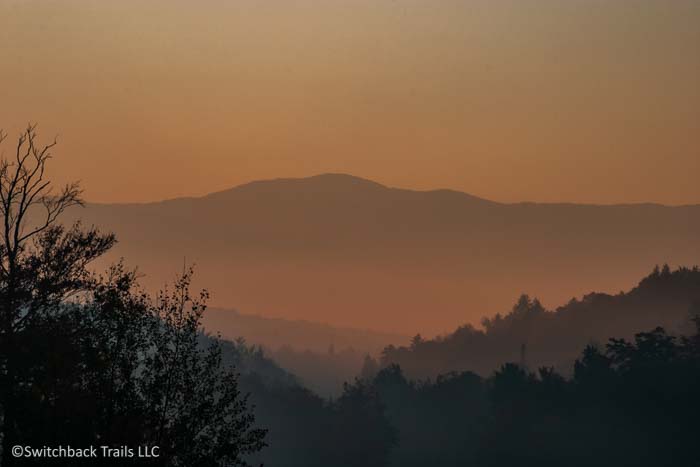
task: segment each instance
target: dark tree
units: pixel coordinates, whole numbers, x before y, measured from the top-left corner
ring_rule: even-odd
[[[139,380],[148,422],[144,431],[147,444],[160,446],[167,465],[188,466],[232,466],[245,465],[244,457],[264,447],[265,430],[253,428],[254,418],[247,408],[247,396],[243,396],[238,387],[238,376],[233,371],[222,368],[222,352],[219,340],[212,340],[207,349],[203,349],[199,342],[202,315],[205,309],[206,292],[202,292],[199,298],[192,298],[189,292],[191,271],[182,276],[176,283],[172,293],[160,292],[152,310],[155,318],[148,340],[150,351],[145,353],[143,372]]]
[[[356,466],[380,467],[388,464],[391,450],[396,441],[396,433],[385,414],[385,406],[375,388],[364,380],[357,380],[352,384],[345,384],[343,393],[334,405],[336,420],[336,442],[342,445],[344,464],[349,467]]]
[[[27,386],[18,379],[20,371],[33,362],[23,361],[31,344],[27,338],[45,317],[52,315],[69,300],[79,300],[80,294],[94,286],[94,278],[87,268],[89,263],[107,251],[115,243],[114,235],[102,234],[94,228],[85,230],[78,225],[67,229],[57,223],[59,216],[71,206],[82,205],[81,192],[77,184],[70,184],[57,191],[53,190],[51,182],[45,178],[46,166],[56,142],[43,146],[37,145],[35,126],[29,126],[18,139],[13,158],[0,160],[0,214],[2,218],[0,241],[0,402],[3,412],[3,454],[5,466],[9,464],[8,450],[22,434],[18,421],[18,400]],[[6,135],[0,132],[0,143],[4,142]]]
[[[55,193],[45,175],[53,144],[37,146],[35,127],[29,126],[19,139],[13,159],[0,161],[0,213],[3,219],[0,240],[0,405],[2,437],[2,465],[14,465],[10,447],[18,444],[40,446],[158,446],[161,452],[156,464],[178,466],[245,465],[244,456],[263,448],[265,431],[253,427],[254,419],[246,398],[238,388],[238,374],[223,365],[220,343],[214,338],[206,349],[200,345],[202,314],[205,308],[206,293],[193,300],[189,292],[191,272],[185,273],[176,283],[172,293],[162,292],[155,299],[140,291],[135,274],[117,263],[103,277],[90,271],[90,263],[105,253],[115,244],[115,236],[76,224],[67,229],[58,222],[61,214],[70,207],[83,205],[78,184],[70,184]],[[72,465],[71,459],[54,459],[51,465]],[[116,465],[124,465],[126,459],[115,459]],[[99,466],[108,463],[100,458]]]

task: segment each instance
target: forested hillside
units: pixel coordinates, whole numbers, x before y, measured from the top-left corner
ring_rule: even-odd
[[[454,371],[473,371],[485,377],[505,361],[522,362],[533,368],[545,365],[554,366],[565,373],[569,372],[573,361],[584,346],[591,343],[603,344],[611,336],[630,337],[639,332],[661,326],[675,334],[690,326],[691,308],[700,305],[700,271],[697,267],[672,270],[665,266],[656,269],[631,290],[614,295],[591,293],[580,299],[574,299],[553,311],[546,310],[538,300],[525,295],[521,296],[510,312],[483,319],[483,329],[468,325],[462,326],[452,333],[435,339],[425,340],[418,335],[414,337],[410,346],[387,346],[382,355],[382,365],[399,364],[405,373],[413,378],[434,377],[439,374]]]

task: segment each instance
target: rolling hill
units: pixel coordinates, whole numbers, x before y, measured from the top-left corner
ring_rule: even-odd
[[[523,295],[508,313],[500,314],[483,320],[483,330],[469,325],[461,326],[451,333],[434,339],[413,338],[410,346],[388,346],[382,354],[383,365],[398,364],[410,378],[422,379],[451,372],[474,371],[486,377],[506,362],[522,363],[533,371],[541,367],[554,367],[563,374],[571,374],[574,360],[580,356],[581,349],[591,344],[604,349],[610,338],[632,339],[635,334],[661,327],[673,335],[691,335],[695,328],[692,319],[700,313],[700,269],[682,267],[673,271],[665,265],[645,277],[631,290],[613,295],[602,293],[589,293],[579,300],[572,300],[552,311],[546,310],[537,300]]]
[[[366,353],[377,354],[387,345],[401,345],[409,342],[409,337],[393,333],[384,333],[361,329],[337,327],[309,321],[279,319],[241,313],[235,310],[212,308],[205,313],[204,322],[206,328],[217,330],[224,338],[232,340],[243,338],[246,342],[263,347],[270,351],[277,351],[282,347],[300,350],[307,350],[318,353],[327,353],[331,348],[339,350],[350,349]]]
[[[108,261],[122,256],[144,274],[144,285],[156,288],[182,270],[183,261],[196,264],[197,284],[209,288],[214,306],[242,309],[257,315],[408,334],[434,335],[508,308],[523,291],[540,298],[545,306],[562,303],[589,290],[613,292],[629,288],[655,264],[700,264],[700,205],[670,207],[653,204],[623,205],[577,205],[573,204],[497,203],[452,190],[418,191],[393,188],[348,175],[328,174],[300,179],[283,179],[255,182],[199,198],[184,198],[144,204],[94,204],[68,212],[69,221],[78,219],[116,232],[120,242]]]

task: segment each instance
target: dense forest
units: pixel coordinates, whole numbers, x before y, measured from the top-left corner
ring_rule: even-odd
[[[418,334],[408,346],[386,345],[383,351],[365,352],[330,345],[326,351],[299,350],[288,346],[272,349],[266,348],[265,353],[282,366],[296,375],[302,384],[323,396],[337,396],[342,390],[343,382],[350,381],[360,373],[376,373],[376,368],[398,363],[409,379],[433,378],[449,372],[472,371],[484,377],[488,376],[505,361],[525,362],[533,367],[552,366],[564,375],[571,376],[574,361],[585,346],[592,343],[602,345],[612,336],[631,338],[637,333],[661,326],[673,333],[689,332],[692,328],[690,308],[695,303],[700,303],[700,271],[696,268],[679,267],[676,271],[666,265],[655,268],[630,291],[612,295],[601,293],[591,293],[548,312],[537,299],[524,295],[519,298],[508,313],[483,318],[481,328],[465,324],[449,334],[432,339],[424,339]]]
[[[580,466],[601,465],[694,465],[699,459],[694,443],[698,433],[697,422],[700,410],[697,394],[700,389],[700,341],[697,327],[692,337],[677,339],[658,328],[648,332],[637,334],[633,340],[611,339],[603,349],[587,346],[576,361],[571,378],[563,377],[551,368],[543,367],[534,372],[515,363],[504,364],[486,380],[470,372],[443,375],[432,382],[413,383],[407,380],[398,366],[391,366],[381,371],[370,384],[386,408],[386,418],[397,428],[399,442],[391,454],[391,465],[468,465],[491,466],[524,465]]]
[[[536,300],[523,296],[509,314],[485,320],[483,331],[466,325],[447,337],[426,341],[417,336],[409,347],[387,347],[379,362],[367,357],[359,377],[345,383],[338,397],[318,396],[256,346],[209,335],[202,325],[209,293],[191,291],[192,269],[185,267],[176,281],[155,295],[143,291],[137,273],[120,262],[99,273],[91,266],[118,241],[113,234],[79,224],[63,225],[60,217],[66,209],[83,203],[79,186],[73,183],[55,191],[45,174],[54,144],[39,146],[32,126],[20,138],[12,157],[0,162],[0,426],[2,466],[24,465],[293,466],[353,466],[668,465],[694,465],[700,460],[696,447],[700,409],[700,270],[687,268],[655,270],[632,291],[615,296],[594,293],[550,313]],[[86,451],[85,458],[50,458],[45,451],[63,446]],[[87,457],[90,447],[98,448],[98,457]],[[144,448],[152,457],[137,457]]]
[[[383,366],[395,363],[400,365],[406,374],[412,378],[434,377],[442,373],[469,370],[486,377],[503,362],[523,360],[534,367],[551,366],[566,374],[571,372],[573,362],[583,347],[591,343],[603,344],[612,336],[631,338],[635,334],[660,326],[675,334],[692,329],[693,307],[700,303],[700,271],[697,267],[672,270],[666,265],[656,268],[631,291],[614,295],[591,293],[579,300],[575,299],[553,311],[547,311],[537,299],[522,295],[509,313],[482,319],[482,330],[467,324],[448,335],[427,341],[417,334],[409,346],[395,347],[390,345],[381,353]]]
[[[595,316],[607,315],[606,322],[615,321],[619,308],[622,336],[588,343],[576,332],[569,333],[584,343],[561,372],[551,366],[537,366],[522,358],[519,340],[502,338],[501,343],[513,349],[488,356],[483,347],[479,357],[488,362],[504,358],[482,376],[473,371],[447,371],[435,377],[409,377],[400,364],[366,360],[362,375],[344,387],[342,397],[325,401],[297,385],[263,384],[252,374],[251,397],[256,402],[258,418],[269,430],[267,440],[279,440],[254,458],[269,465],[317,466],[328,465],[455,466],[558,465],[666,465],[700,460],[693,447],[700,407],[696,392],[700,389],[700,323],[697,305],[689,300],[700,292],[698,268],[674,270],[664,267],[646,277],[634,291],[617,296],[623,304],[639,293],[647,303],[668,303],[669,297],[679,297],[678,302],[686,301],[685,312],[669,317],[683,333],[670,333],[658,326],[628,336],[635,325],[624,324],[626,307],[615,308],[602,299],[599,307],[588,305],[583,309]],[[443,353],[434,353],[434,365],[447,367],[460,359],[451,355],[442,362],[436,357],[450,355],[449,337],[415,345],[405,350],[403,363],[414,370],[422,367],[420,345],[446,346]],[[515,322],[523,304],[536,316],[542,313],[552,320],[560,312],[545,312],[535,300],[521,298],[512,314],[495,321]],[[663,321],[664,309],[647,307],[648,312]],[[576,304],[591,302],[591,297],[609,297],[594,293]],[[464,353],[462,365],[469,365],[470,355]],[[488,336],[489,327],[480,334]]]
[[[270,446],[249,459],[255,464],[295,466],[429,465],[444,466],[473,465],[495,466],[517,464],[533,465],[668,465],[670,458],[677,462],[699,460],[692,446],[700,409],[696,394],[700,387],[700,341],[697,318],[685,337],[672,336],[660,328],[637,334],[631,340],[613,339],[599,346],[584,346],[565,377],[549,367],[530,368],[518,362],[505,362],[484,378],[471,371],[445,373],[434,379],[410,380],[396,363],[347,383],[342,396],[334,400],[325,399],[308,390],[256,348],[239,343],[224,342],[224,359],[243,370],[239,384],[243,391],[250,392],[258,423],[269,429],[266,439]]]

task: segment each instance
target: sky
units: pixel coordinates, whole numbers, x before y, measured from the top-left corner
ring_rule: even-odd
[[[498,201],[621,203],[653,201],[668,204],[700,203],[700,2],[693,0],[476,0],[472,1],[364,0],[124,0],[117,2],[77,0],[0,0],[0,124],[13,138],[27,121],[37,122],[46,141],[60,135],[53,172],[57,181],[81,180],[87,200],[101,202],[137,202],[206,194],[253,180],[337,172],[349,173],[393,186],[420,189],[448,187]]]

